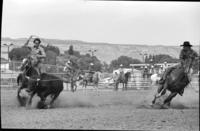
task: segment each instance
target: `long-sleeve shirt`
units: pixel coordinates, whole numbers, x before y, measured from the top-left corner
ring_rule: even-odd
[[[198,55],[193,49],[185,50],[183,48],[183,51],[182,49],[179,57],[181,60],[185,60],[191,58],[196,59],[194,58],[198,57]]]
[[[183,48],[183,51],[182,49],[179,57],[181,61],[182,64],[186,63],[184,64],[188,63],[188,61],[191,57],[193,61],[192,65],[192,67],[194,63],[194,59],[195,61],[198,57],[197,51],[196,53],[193,49],[185,50]]]

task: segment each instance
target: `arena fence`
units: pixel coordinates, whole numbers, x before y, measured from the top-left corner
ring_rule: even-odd
[[[10,62],[9,65],[9,69],[1,69],[1,87],[6,87],[17,88],[17,81],[16,79],[19,73],[20,73],[19,68],[19,67],[21,64],[21,62],[16,62],[16,61],[14,62]],[[136,89],[149,89],[151,86],[151,82],[150,78],[142,78],[142,76],[141,72],[133,72],[131,75],[131,77],[128,82],[127,88],[129,89],[127,90]],[[54,65],[44,64],[43,67],[45,67],[46,72],[60,77],[64,77],[65,73],[63,72],[64,66],[60,66]],[[114,83],[112,82],[107,83],[102,80],[100,80],[98,85],[99,89],[113,89],[114,87]],[[198,75],[194,75],[193,81],[191,82],[189,86],[195,87],[195,90],[199,90],[199,84]],[[65,84],[65,88],[69,89],[70,85],[69,84]],[[119,88],[122,88],[122,84],[119,84]],[[92,86],[91,84],[90,86]]]

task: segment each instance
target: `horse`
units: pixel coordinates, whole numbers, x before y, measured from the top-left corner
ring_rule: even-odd
[[[160,86],[159,86],[152,102],[152,104],[155,104],[156,100],[157,99],[162,96],[166,93],[166,90],[163,90],[164,88],[171,92],[171,93],[164,101],[162,105],[163,108],[169,108],[172,100],[177,94],[181,95],[181,94],[184,89],[189,83],[190,81],[188,77],[189,70],[190,70],[194,61],[195,60],[191,58],[183,64],[179,64],[175,69],[171,71],[171,73],[167,76],[165,81],[164,84],[160,84]],[[162,87],[163,85],[163,89]]]
[[[29,108],[32,102],[32,99],[35,94],[37,94],[40,98],[41,99],[38,105],[39,106],[41,106],[38,108],[50,108],[55,100],[63,89],[63,80],[56,76],[45,73],[41,73],[43,74],[39,75],[36,69],[32,66],[31,59],[29,56],[28,58],[24,59],[21,67],[19,68],[22,70],[26,69],[22,75],[23,77],[22,85],[19,89],[26,88],[28,93],[29,93],[29,97],[26,103],[27,110]],[[45,103],[46,97],[50,95],[52,99],[51,100],[49,105],[45,105]]]
[[[149,78],[149,70],[148,69],[144,69],[143,71],[143,75],[142,73],[144,79]]]
[[[73,92],[77,90],[77,83],[76,82],[81,80],[82,78],[80,75],[81,71],[80,73],[80,70],[77,71],[73,73],[72,74],[70,78],[71,88],[72,93]]]
[[[100,79],[100,73],[98,72],[94,72],[96,73],[91,74],[93,73],[85,73],[82,78],[83,89],[85,86],[85,90],[86,88],[88,84],[88,83],[92,83],[94,88],[98,89],[96,88],[98,88],[98,84]]]
[[[19,102],[20,106],[25,106],[26,104],[26,99],[27,101],[26,97],[20,95],[22,90],[25,89],[27,89],[28,83],[28,79],[26,77],[27,73],[29,77],[33,75],[39,75],[37,71],[35,69],[31,69],[30,67],[31,63],[30,57],[26,57],[28,58],[24,58],[22,62],[22,65],[18,68],[22,71],[25,70],[25,72],[23,73],[19,73],[19,75],[17,77],[17,83],[19,87],[17,91],[17,98]]]
[[[120,82],[121,84],[122,82],[123,86],[122,90],[127,90],[127,88],[128,80],[131,74],[131,72],[128,72],[124,73],[120,73],[119,75],[117,74],[115,75],[114,80],[115,86],[115,90],[118,90],[118,86]]]
[[[66,82],[66,83],[70,83],[71,90],[72,92],[76,91],[77,87],[76,81],[80,80],[79,79],[79,72],[71,71],[69,71],[65,73],[64,78]]]

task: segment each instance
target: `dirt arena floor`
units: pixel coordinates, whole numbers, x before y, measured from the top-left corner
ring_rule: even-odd
[[[152,89],[148,90],[130,90],[126,91],[100,90],[79,90],[73,93],[69,91],[63,91],[55,102],[54,104],[54,108],[50,109],[36,109],[36,104],[40,99],[36,96],[34,97],[32,105],[32,109],[27,110],[25,107],[19,107],[18,103],[16,99],[16,90],[12,89],[1,89],[1,122],[2,128],[33,129],[96,129],[101,130],[105,129],[118,130],[159,130],[168,131],[166,130],[175,131],[199,131],[199,92],[194,90],[193,88],[186,88],[183,97],[177,95],[175,99],[173,99],[172,104],[170,109],[159,109],[155,107],[153,108],[150,106],[153,96],[156,87],[152,87]]]

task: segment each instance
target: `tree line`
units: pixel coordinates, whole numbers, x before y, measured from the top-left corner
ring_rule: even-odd
[[[96,56],[92,56],[88,53],[84,54],[80,54],[80,52],[76,50],[73,49],[73,45],[70,45],[68,50],[64,51],[64,54],[60,53],[60,51],[58,47],[52,45],[48,45],[46,46],[41,46],[43,47],[46,54],[46,57],[44,63],[47,64],[55,65],[60,66],[64,66],[66,62],[70,59],[74,65],[74,67],[78,68],[82,70],[88,70],[90,69],[96,71],[100,71],[111,72],[115,69],[118,69],[122,63],[124,68],[129,68],[131,64],[152,63],[163,63],[165,62],[170,63],[174,63],[179,62],[179,59],[171,57],[172,56],[164,54],[152,55],[147,56],[144,61],[143,63],[141,60],[126,56],[121,56],[116,59],[112,60],[110,64],[109,64],[105,62],[101,62]],[[9,52],[9,56],[10,60],[15,61],[22,61],[23,59],[24,58],[28,56],[30,52],[30,48],[26,46],[23,46],[18,48],[14,48]],[[196,63],[194,68],[197,70],[198,68],[198,63]]]

